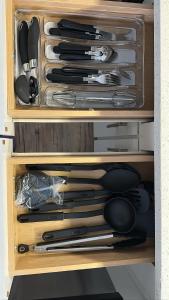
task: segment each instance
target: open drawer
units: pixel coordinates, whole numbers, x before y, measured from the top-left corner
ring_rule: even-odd
[[[112,266],[126,265],[151,262],[150,263],[154,262],[154,241],[147,239],[146,243],[138,247],[127,250],[106,251],[79,253],[71,253],[39,254],[30,252],[23,254],[19,254],[16,247],[20,244],[26,244],[30,245],[41,241],[41,236],[43,232],[53,230],[79,226],[84,225],[92,225],[105,224],[102,216],[92,217],[94,218],[75,219],[60,221],[56,221],[32,223],[19,223],[17,220],[17,215],[26,211],[24,209],[16,206],[15,200],[16,196],[15,184],[17,176],[25,174],[26,170],[25,165],[46,164],[63,164],[72,163],[81,164],[85,163],[89,164],[96,163],[101,163],[105,162],[110,163],[124,162],[129,164],[137,169],[141,175],[143,180],[154,180],[154,167],[153,156],[148,155],[134,155],[130,156],[126,155],[116,155],[106,157],[104,156],[50,156],[30,157],[26,156],[20,157],[13,157],[8,159],[8,209],[9,235],[9,270],[10,274],[14,275],[37,274],[73,270],[93,268]],[[103,171],[93,171],[89,173],[91,178],[97,178],[97,176],[101,176]],[[78,171],[82,177],[85,176],[85,171]],[[63,175],[63,172],[61,173],[54,171],[55,175],[58,174]],[[71,185],[68,185],[66,189],[69,190]],[[85,188],[89,188],[87,184]],[[80,189],[83,186],[79,185]]]
[[[91,118],[95,119],[108,118],[149,118],[153,117],[154,104],[153,69],[153,61],[154,57],[153,52],[153,10],[151,6],[145,5],[111,2],[107,1],[91,0],[86,3],[81,3],[81,1],[60,1],[35,1],[7,0],[7,40],[8,54],[7,58],[8,70],[8,111],[10,116],[21,119],[28,118],[36,119],[43,118],[55,118],[62,119],[66,118],[71,119],[75,118],[80,119]],[[106,109],[96,108],[82,109],[78,108],[74,109],[52,107],[43,105],[46,98],[50,102],[51,92],[53,96],[55,89],[55,85],[51,85],[49,89],[47,83],[44,78],[44,74],[50,70],[50,66],[57,66],[57,64],[53,64],[52,60],[45,59],[45,45],[49,45],[58,41],[52,40],[45,35],[44,29],[46,24],[55,19],[59,20],[64,18],[85,23],[91,23],[95,25],[102,24],[109,27],[113,26],[113,22],[117,22],[118,26],[122,26],[126,22],[131,25],[133,21],[136,27],[141,19],[144,25],[142,29],[143,39],[140,39],[140,50],[135,52],[135,63],[133,69],[135,72],[135,79],[139,87],[137,95],[137,102],[141,104],[144,98],[143,105],[138,105],[138,108],[124,109]],[[37,16],[41,26],[41,31],[39,49],[39,53],[40,57],[38,71],[39,81],[42,86],[38,98],[39,105],[22,105],[17,101],[14,90],[14,79],[17,75],[16,68],[16,62],[18,55],[16,48],[17,39],[16,32],[16,20],[20,21],[25,18],[29,22],[32,16]],[[141,63],[141,56],[144,62],[145,63]],[[105,87],[106,91],[111,88]],[[140,66],[142,66],[142,71],[140,71]],[[91,67],[89,62],[87,66]]]

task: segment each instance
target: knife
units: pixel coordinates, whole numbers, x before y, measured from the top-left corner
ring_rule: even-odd
[[[127,40],[128,38],[129,33],[131,33],[131,29],[129,28],[116,28],[116,32],[113,33],[101,30],[97,27],[90,25],[82,24],[65,19],[61,19],[58,23],[57,26],[59,27],[55,28],[50,28],[48,32],[52,35],[56,35],[81,39],[94,40],[109,40],[107,41],[114,40]]]

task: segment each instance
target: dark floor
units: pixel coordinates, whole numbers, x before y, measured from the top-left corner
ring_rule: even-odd
[[[26,276],[21,276],[15,277],[13,283],[9,300],[51,300],[58,299],[77,300],[75,299],[82,300],[122,300],[122,298],[116,293],[115,288],[106,270],[107,269],[94,269],[92,270],[87,270],[67,272],[55,273],[38,275]],[[98,297],[93,295],[104,295],[104,297]]]
[[[14,152],[22,153],[26,152],[30,153],[31,152],[93,152],[94,150],[93,127],[93,123],[15,123],[15,147]]]

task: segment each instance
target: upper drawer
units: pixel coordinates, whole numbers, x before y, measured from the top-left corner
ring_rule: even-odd
[[[57,118],[61,119],[66,118],[80,118],[132,118],[153,117],[153,101],[154,103],[153,86],[153,10],[151,6],[130,4],[112,3],[105,1],[87,1],[87,4],[83,4],[76,0],[76,4],[72,1],[47,1],[35,1],[31,2],[25,1],[12,1],[7,1],[8,17],[7,37],[8,57],[8,111],[11,116],[15,118]],[[92,85],[60,84],[52,84],[46,81],[46,73],[50,72],[51,68],[59,68],[65,66],[72,66],[88,68],[92,68],[92,63],[87,62],[79,63],[58,61],[59,63],[51,59],[51,52],[45,53],[53,45],[58,43],[58,39],[52,38],[45,34],[45,25],[55,19],[59,20],[63,18],[84,23],[102,26],[104,28],[110,28],[114,25],[116,29],[122,28],[124,29],[133,27],[133,32],[136,32],[136,39],[133,37],[133,42],[127,41],[120,43],[115,41],[111,46],[117,52],[120,62],[120,66],[118,59],[108,65],[100,63],[94,64],[93,66],[104,73],[119,69],[127,72],[132,76],[129,82],[121,78],[120,88],[106,85]],[[40,24],[39,62],[37,79],[39,79],[39,91],[38,104],[34,105],[21,105],[15,94],[13,85],[14,79],[23,73],[22,68],[18,62],[17,30],[19,22],[24,19],[29,23],[33,15],[36,16]],[[45,102],[47,98],[51,104],[50,99],[52,93],[63,92],[63,86],[67,93],[67,89],[75,91],[91,92],[96,91],[98,96],[102,91],[102,97],[99,95],[101,101],[103,101],[104,93],[115,92],[123,92],[131,97],[136,97],[137,105],[130,108],[129,106],[124,109],[123,106],[117,108],[99,105],[98,104],[93,108],[91,104],[87,107],[73,107],[68,108],[63,106],[47,106]],[[99,41],[92,41],[92,46],[98,46]],[[140,27],[139,20],[143,20],[144,26]],[[64,41],[71,42],[71,39],[67,39],[63,38]],[[130,10],[130,14],[126,14],[126,9]],[[90,41],[86,41],[86,45],[91,44]],[[127,63],[129,57],[132,63]],[[142,106],[142,98],[145,98]],[[107,45],[104,40],[103,46]],[[9,26],[9,18],[11,21]],[[128,57],[124,57],[127,53]],[[111,44],[109,40],[108,44]]]

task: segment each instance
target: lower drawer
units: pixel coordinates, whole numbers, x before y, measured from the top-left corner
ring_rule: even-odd
[[[22,224],[17,221],[17,214],[23,212],[23,209],[17,207],[15,203],[15,197],[16,193],[15,188],[15,180],[18,175],[22,175],[26,172],[25,165],[30,164],[77,163],[90,163],[113,162],[126,162],[135,167],[140,173],[143,180],[153,180],[154,174],[154,169],[153,156],[148,155],[135,155],[129,156],[125,155],[117,156],[100,157],[102,156],[64,156],[22,157],[13,157],[8,160],[8,209],[9,231],[9,270],[10,274],[15,275],[38,274],[43,273],[95,268],[143,263],[146,262],[154,262],[154,242],[149,238],[146,243],[139,247],[128,250],[90,252],[69,254],[68,253],[50,254],[39,254],[31,252],[24,254],[18,254],[17,249],[17,245],[22,243],[30,245],[41,241],[41,236],[44,231],[54,230],[85,225],[96,225],[105,223],[102,216],[85,219],[76,219],[60,221],[29,223]],[[100,173],[105,171],[90,171],[90,178],[96,178],[104,174]],[[89,189],[89,186],[85,185],[78,185],[80,189],[83,188]],[[78,171],[78,176],[85,176],[84,171]],[[73,185],[68,185],[66,189],[71,190],[75,188]],[[63,172],[61,173],[54,171],[54,175],[63,175]]]

